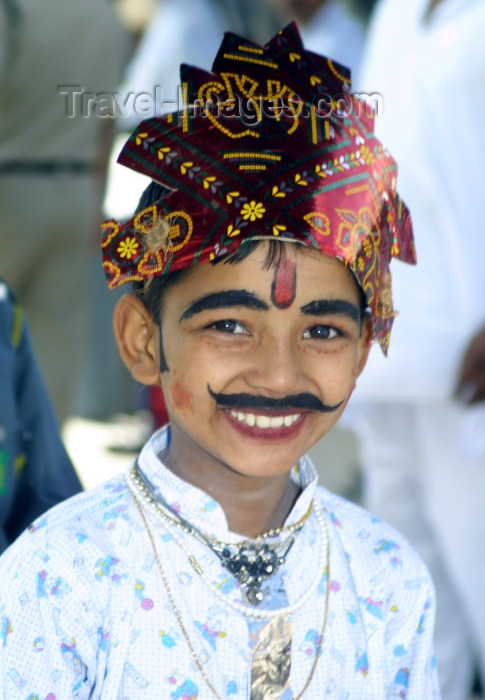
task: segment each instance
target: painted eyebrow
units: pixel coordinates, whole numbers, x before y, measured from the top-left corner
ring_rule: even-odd
[[[360,313],[358,307],[352,303],[342,300],[315,300],[301,307],[300,310],[303,314],[320,316],[331,315],[343,315],[347,316],[357,323],[360,323]]]
[[[228,290],[209,294],[197,299],[188,306],[180,317],[179,321],[189,318],[203,311],[231,307],[244,307],[257,310],[268,310],[268,305],[255,294],[246,290]]]

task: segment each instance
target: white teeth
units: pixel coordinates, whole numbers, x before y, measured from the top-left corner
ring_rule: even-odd
[[[263,415],[256,415],[256,425],[257,427],[265,429],[270,427],[271,423],[271,419],[267,416]]]
[[[301,414],[288,415],[284,416],[276,416],[272,417],[265,415],[246,413],[231,410],[230,414],[239,421],[251,427],[256,426],[262,429],[273,428],[290,427],[293,423],[299,419]]]
[[[280,416],[282,417],[271,417],[270,420],[270,427],[273,428],[279,428],[283,426],[284,424],[284,416]]]
[[[240,422],[246,422],[248,426],[252,427],[255,425],[256,421],[256,416],[253,414],[242,414],[242,421]]]

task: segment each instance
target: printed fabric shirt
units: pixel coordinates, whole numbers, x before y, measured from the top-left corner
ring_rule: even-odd
[[[84,492],[53,508],[33,524],[0,558],[0,696],[9,700],[67,700],[72,699],[139,700],[213,700],[214,695],[193,660],[187,642],[188,637],[212,686],[223,700],[247,700],[250,696],[252,622],[238,611],[242,590],[208,547],[177,528],[176,535],[183,548],[172,535],[173,527],[162,524],[145,505],[144,512],[157,549],[157,564],[147,532],[123,475],[93,490]],[[327,553],[315,507],[305,523],[279,572],[288,604],[295,607],[291,615],[291,689],[286,698],[350,700],[435,700],[440,698],[432,647],[435,606],[434,591],[426,569],[410,545],[394,530],[360,508],[318,486],[314,467],[305,456],[297,466],[302,491],[287,519],[286,526],[297,521],[306,513],[313,498],[319,504],[328,535],[328,561],[321,562],[320,552]],[[190,522],[222,541],[239,542],[242,536],[229,532],[223,510],[210,496],[176,477],[158,459],[168,440],[166,427],[155,434],[140,453],[139,469],[154,491]],[[308,689],[300,696],[310,676],[324,625],[322,647]],[[204,572],[204,579],[191,566],[187,553],[194,555]],[[185,628],[185,635],[173,611],[176,604]],[[161,567],[172,594],[171,602],[159,568]]]

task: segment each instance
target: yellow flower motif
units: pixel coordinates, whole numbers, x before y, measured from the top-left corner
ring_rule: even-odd
[[[248,219],[252,222],[256,220],[262,218],[266,210],[262,203],[258,203],[253,200],[249,203],[245,203],[241,209],[241,214],[244,220],[248,220]]]
[[[365,238],[363,242],[363,248],[364,252],[368,259],[369,257],[370,259],[372,252],[372,246],[368,238]]]
[[[121,241],[116,251],[120,254],[120,257],[130,259],[136,254],[139,245],[135,237],[128,237]]]

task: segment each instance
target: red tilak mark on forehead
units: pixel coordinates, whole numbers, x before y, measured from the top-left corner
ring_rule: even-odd
[[[271,299],[274,305],[280,309],[286,309],[292,304],[295,298],[296,290],[296,264],[292,261],[285,259],[276,264],[275,273],[271,288]]]

